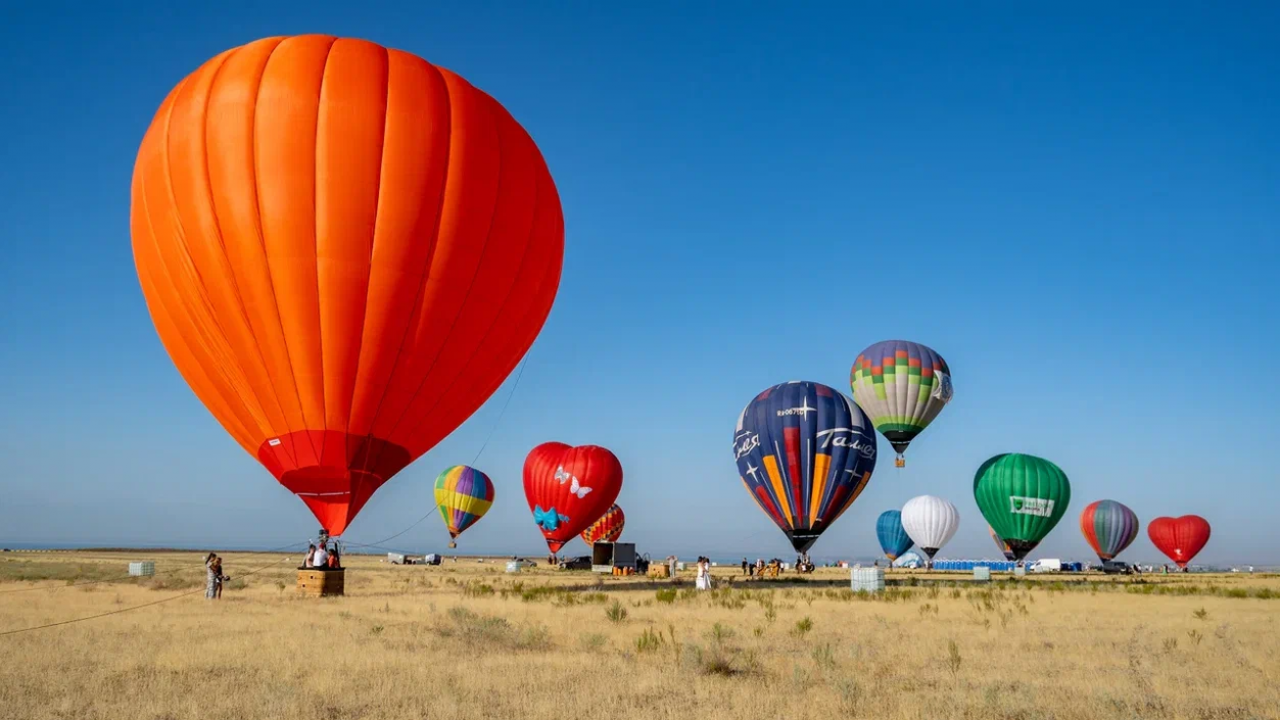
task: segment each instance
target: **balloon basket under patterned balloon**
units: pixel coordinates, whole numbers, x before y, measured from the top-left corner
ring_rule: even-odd
[[[297,573],[296,591],[303,596],[310,597],[344,596],[345,586],[345,569],[299,569]]]

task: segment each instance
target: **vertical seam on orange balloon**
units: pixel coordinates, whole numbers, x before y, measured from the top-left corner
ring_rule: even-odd
[[[527,260],[529,256],[529,248],[533,243],[533,238],[538,228],[537,221],[537,208],[541,200],[540,179],[534,185],[534,214],[531,220],[529,233],[522,248],[521,260],[513,277],[518,279],[523,272]],[[507,295],[499,307],[497,315],[473,350],[472,355],[468,358],[467,363],[486,346],[489,336],[498,323],[498,318],[502,316],[504,309],[512,297],[513,289],[509,287]],[[435,409],[453,387],[462,373],[458,374],[444,387],[431,410]],[[529,349],[525,354],[525,359],[532,348],[532,344],[539,335],[551,308],[549,303],[547,310],[537,328],[533,330]],[[410,436],[414,435],[423,422],[430,416],[427,412],[409,432]],[[559,264],[549,264],[549,269],[555,269],[558,273]]]
[[[393,436],[406,415],[410,412],[417,397],[430,378],[438,361],[445,351],[461,316],[465,310],[476,280],[483,267],[501,197],[504,177],[503,166],[502,134],[490,103],[481,101],[493,126],[493,133],[498,147],[497,158],[497,183],[493,194],[489,221],[481,248],[480,256],[459,306],[431,362],[415,390],[411,395],[396,421],[387,432],[388,441]],[[479,343],[473,351],[466,364],[475,356],[482,343]]]
[[[413,327],[413,313],[419,311],[426,284],[430,274],[439,245],[439,238],[444,208],[449,192],[449,168],[452,158],[454,128],[452,122],[452,112],[453,100],[449,86],[439,68],[433,64],[422,60],[434,72],[444,91],[443,96],[445,103],[449,106],[444,114],[450,124],[442,169],[443,175],[435,217],[435,225],[431,240],[431,246],[424,262],[410,317],[407,322],[382,395],[368,425],[371,438],[385,400],[393,385],[406,342]],[[367,471],[369,467],[376,467],[385,446],[390,443],[391,433],[388,431],[386,439],[378,445],[376,452],[366,452],[365,463],[362,469]]]
[[[204,154],[205,184],[212,216],[217,234],[217,243],[229,270],[229,281],[245,326],[254,343],[253,350],[261,364],[279,415],[288,434],[292,432],[287,415],[281,402],[253,325],[249,318],[233,267],[226,249],[225,241],[222,235],[221,224],[217,214],[217,205],[213,198],[208,139],[209,103],[221,72],[226,65],[225,59],[214,71],[209,83],[201,125],[201,149]],[[293,459],[294,466],[298,464],[297,458],[293,443],[284,445],[286,451]],[[276,430],[273,426],[268,432],[275,434]],[[261,440],[270,439],[269,435]],[[229,52],[227,59],[232,56]]]
[[[326,384],[325,379],[323,318],[320,303],[321,282],[318,237],[319,218],[318,197],[319,178],[314,178],[312,184],[312,221],[313,237],[312,248],[316,279],[315,311],[317,338],[319,347],[321,416],[320,450],[316,460],[323,466],[325,460],[324,451],[329,437]],[[320,142],[319,121],[325,98],[325,84],[329,61],[338,38],[331,38],[321,67],[313,140],[313,168],[318,169]],[[344,525],[350,522],[350,508],[357,498],[356,487],[359,481],[348,469],[346,473],[347,477],[348,504],[344,514]],[[345,464],[345,439],[344,441],[344,466]]]
[[[162,171],[161,175],[177,232],[174,234],[175,248],[180,251],[179,264],[193,276],[197,298],[207,311],[210,304],[205,293],[203,278],[194,263],[186,244],[186,232],[178,209],[171,176],[171,164],[169,160],[169,140],[173,111],[179,97],[185,89],[189,78],[184,78],[175,92],[173,101],[169,106],[160,140]],[[207,355],[234,397],[227,398],[229,409],[238,416],[247,431],[251,426],[243,423],[247,420],[255,420],[252,412],[238,395],[237,385],[225,365],[218,361],[216,345],[207,327],[200,322],[199,315],[192,303],[188,303],[186,294],[180,293],[180,300],[192,325],[204,341]],[[218,334],[225,338],[225,334],[213,313],[208,311]],[[231,400],[240,400],[239,405],[249,417],[239,417],[242,413],[236,412],[236,404]]]
[[[144,172],[139,181],[143,188],[141,200],[143,213],[154,250],[155,262],[164,269],[164,262],[159,247],[159,241],[151,214],[150,204],[146,201],[147,195],[145,190],[146,180],[149,173]],[[222,401],[225,408],[229,413],[228,421],[232,421],[239,427],[241,436],[236,438],[238,442],[245,443],[245,438],[249,436],[249,427],[245,424],[244,419],[235,409],[235,405],[227,396],[225,390],[230,390],[229,382],[225,387],[213,381],[213,388]],[[196,341],[204,350],[203,356],[207,361],[212,362],[212,353],[208,351],[207,343],[191,315],[187,309],[182,294],[175,292],[178,297],[178,304],[176,308],[185,316],[196,331]],[[184,78],[172,94],[174,100],[169,103],[167,110],[168,114],[165,120],[165,130],[157,142],[164,143],[162,147],[167,149],[167,130],[169,119],[172,115],[173,107],[178,95],[187,82],[187,78]],[[201,362],[200,356],[193,352],[192,356],[196,358],[196,363],[204,374],[211,380],[223,374],[219,372],[211,372],[207,362]],[[215,361],[212,369],[216,371],[220,370]],[[210,411],[221,424],[222,419]],[[153,278],[152,282],[159,290],[159,285]],[[161,307],[167,307],[166,303],[161,300]],[[178,372],[182,375],[180,367]],[[154,276],[154,273],[147,273]],[[183,340],[184,345],[188,344]],[[162,274],[167,276],[167,272]],[[226,380],[225,375],[222,380]]]
[[[301,396],[294,370],[282,319],[280,305],[274,282],[264,229],[261,222],[262,210],[259,182],[260,175],[258,165],[258,108],[265,76],[275,52],[286,43],[286,39],[274,45],[263,65],[262,73],[258,76],[252,106],[253,118],[251,122],[250,140],[253,160],[252,164],[254,199],[256,208],[255,223],[267,272],[268,286],[271,291],[277,321],[289,371],[289,379],[293,386],[299,409],[305,426],[306,418],[302,410]],[[301,431],[318,459],[314,443],[304,427]]]
[[[156,299],[157,306],[163,316],[170,316],[172,308],[167,305],[161,296],[159,283],[156,279],[156,273],[149,263],[146,271],[139,267],[139,275],[145,297],[147,281],[142,278],[144,273],[152,286],[156,288]],[[140,199],[143,218],[147,227],[147,234],[155,256],[155,263],[163,265],[159,252],[158,243],[144,189]],[[247,429],[226,400],[221,388],[214,382],[213,389],[217,400],[221,402],[229,414],[225,422],[241,427],[242,435],[248,436]],[[175,342],[181,343],[195,360],[195,365],[205,377],[212,377],[197,353],[191,351],[191,346],[179,335],[174,338]],[[164,336],[160,334],[160,324],[152,318],[163,346],[169,352]],[[228,432],[244,447],[244,443],[236,434],[232,428],[228,428]],[[223,425],[224,421],[210,408],[210,412],[219,423]],[[179,366],[178,373],[186,380],[186,375]],[[188,383],[194,392],[194,385],[188,379]],[[145,188],[145,180],[141,179],[139,181]],[[176,321],[172,321],[176,331]]]
[[[369,320],[369,294],[372,290],[372,272],[374,272],[374,244],[378,239],[378,219],[383,195],[383,170],[387,161],[387,134],[390,117],[390,76],[392,65],[387,47],[379,46],[383,54],[383,62],[385,66],[385,75],[383,79],[383,136],[379,147],[378,164],[378,188],[374,202],[374,226],[369,242],[369,276],[365,283],[365,304],[360,317],[360,336],[356,342],[356,374],[351,383],[351,392],[347,398],[347,424],[344,430],[343,453],[348,451],[346,444],[351,436],[351,416],[353,412],[352,405],[356,397],[356,388],[360,382],[361,359],[364,355],[366,324]],[[365,447],[365,460],[361,465],[360,473],[361,481],[369,471],[370,447],[370,440],[374,426],[370,423],[369,428],[370,432],[360,441]],[[403,326],[407,333],[411,323],[407,319]],[[380,478],[383,483],[389,478]],[[418,283],[420,293],[422,283]],[[388,392],[384,388],[383,397]],[[344,462],[349,462],[344,455]]]
[[[347,404],[347,414],[344,435],[344,453],[349,451],[345,444],[350,441],[350,426],[356,389],[359,381],[364,338],[368,319],[369,298],[372,288],[372,274],[374,250],[377,236],[377,221],[382,203],[381,183],[385,166],[386,140],[390,118],[389,98],[391,65],[389,52],[384,46],[378,46],[382,50],[384,66],[383,107],[384,120],[379,152],[379,162],[378,185],[375,197],[374,222],[369,244],[369,262],[365,296],[356,351],[356,367]],[[366,450],[365,454],[366,462],[370,453]],[[350,462],[344,454],[344,463]],[[367,437],[363,442],[368,445]],[[364,477],[366,470],[359,476]]]

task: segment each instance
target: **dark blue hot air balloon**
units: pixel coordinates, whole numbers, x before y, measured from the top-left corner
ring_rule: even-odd
[[[876,525],[876,531],[878,539],[884,553],[891,562],[895,560],[913,546],[913,542],[903,526],[900,510],[887,510],[878,517]]]
[[[875,467],[876,449],[875,432],[866,414],[848,398],[829,386],[811,382],[794,381],[773,386],[759,394],[741,413],[734,436],[734,454],[743,483],[757,503],[788,537],[797,552],[807,552],[820,535],[851,505],[865,487]]]

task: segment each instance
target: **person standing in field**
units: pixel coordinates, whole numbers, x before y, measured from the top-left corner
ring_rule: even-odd
[[[207,572],[206,577],[206,599],[214,599],[216,591],[217,574],[215,570],[214,562],[217,558],[216,553],[210,552],[206,558],[205,564]]]
[[[742,570],[743,575],[745,576],[749,574],[748,572],[749,564],[746,558],[744,557],[741,564]]]
[[[216,556],[213,561],[214,583],[215,581],[214,594],[214,599],[221,599],[224,581],[229,579],[227,576],[223,575],[222,558]]]

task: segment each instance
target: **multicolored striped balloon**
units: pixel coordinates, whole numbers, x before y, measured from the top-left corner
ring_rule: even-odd
[[[596,542],[614,542],[621,536],[625,523],[625,515],[619,505],[614,503],[607,512],[580,534],[583,541],[590,547]]]
[[[875,467],[876,439],[868,417],[858,406],[833,388],[816,382],[794,381],[773,386],[757,395],[741,412],[734,434],[733,449],[742,482],[759,506],[785,534],[797,552],[806,553],[816,540],[855,501],[866,486]]]
[[[434,495],[436,503],[452,540],[480,519],[491,507],[494,497],[494,487],[490,479],[484,473],[469,466],[457,465],[446,469],[436,478]],[[451,548],[456,544],[451,542]]]
[[[1108,561],[1113,559],[1136,539],[1139,531],[1139,519],[1129,507],[1112,500],[1100,500],[1088,505],[1082,513],[1080,522],[1083,534],[1102,561]]]
[[[901,468],[905,463],[903,456],[910,442],[932,422],[951,399],[953,392],[948,365],[937,352],[926,346],[909,341],[893,340],[873,344],[860,354],[851,368],[850,384],[855,402],[867,413],[876,429],[891,443],[898,455],[896,465]]]

